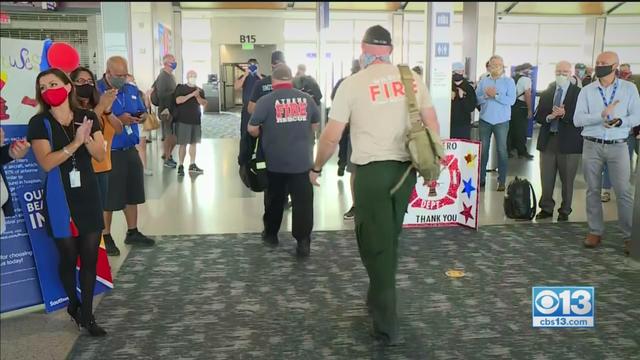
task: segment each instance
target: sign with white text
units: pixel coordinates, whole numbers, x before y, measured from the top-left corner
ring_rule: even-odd
[[[462,226],[478,229],[478,185],[480,165],[480,142],[457,140],[443,140],[445,157],[441,161],[441,171],[439,179],[430,183],[425,186],[423,178],[419,178],[415,187],[410,196],[408,207],[404,220],[404,227],[429,227]]]

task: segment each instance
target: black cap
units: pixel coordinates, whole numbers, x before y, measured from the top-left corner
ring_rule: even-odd
[[[526,70],[531,69],[533,68],[532,64],[531,64],[527,62],[520,65],[522,66],[522,70]]]
[[[391,34],[383,27],[379,25],[376,25],[369,28],[366,32],[363,38],[362,42],[373,45],[377,45],[390,46],[392,45],[392,41]]]
[[[282,51],[277,50],[273,52],[271,56],[271,64],[274,65],[278,64],[279,63],[285,63],[285,59],[284,54]]]

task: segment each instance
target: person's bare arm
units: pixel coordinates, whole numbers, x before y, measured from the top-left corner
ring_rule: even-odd
[[[440,128],[439,123],[436,112],[434,107],[426,107],[422,108],[420,113],[422,120],[424,126],[434,131],[438,134],[440,134]]]
[[[85,145],[88,151],[91,155],[96,161],[100,162],[104,160],[106,156],[106,150],[104,144],[104,139],[103,135],[101,131],[98,131],[93,134],[92,139],[86,142]]]
[[[247,130],[250,135],[255,138],[256,136],[257,138],[260,134],[260,126],[256,126],[254,125],[248,124]]]
[[[256,103],[252,101],[251,101],[248,103],[247,110],[249,114],[253,114],[255,110]]]

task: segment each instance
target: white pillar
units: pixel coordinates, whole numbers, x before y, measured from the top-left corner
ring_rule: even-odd
[[[475,82],[480,74],[482,74],[486,71],[485,66],[487,60],[494,54],[495,46],[496,11],[494,2],[465,2],[463,10],[463,57],[465,61],[467,75],[470,80]]]
[[[184,68],[184,63],[182,55],[182,22],[181,9],[178,7],[174,7],[173,10],[174,50],[173,49],[177,64],[178,64],[174,73],[177,82],[182,83],[186,81],[185,77],[186,73],[189,69]],[[201,84],[207,82],[207,74],[198,74],[198,80]]]
[[[317,46],[317,57],[316,57],[318,76],[317,80],[321,89],[326,89],[327,85],[328,77],[326,73],[329,68],[330,59],[326,58],[327,47],[326,42],[326,33],[329,22],[329,2],[316,2],[316,16]],[[323,130],[327,120],[326,115],[326,100],[322,100],[320,106],[321,114],[320,129]],[[323,98],[326,99],[328,96],[324,94]]]
[[[451,80],[451,53],[453,46],[453,41],[451,31],[451,27],[453,23],[453,2],[430,2],[425,4],[426,57],[425,66],[426,81],[430,91],[434,107],[436,111],[440,125],[440,138],[447,139],[450,135]]]
[[[393,63],[397,65],[398,64],[404,64],[406,61],[403,56],[404,42],[404,14],[400,13],[394,13],[392,17],[392,42],[394,45],[392,56]]]
[[[481,74],[486,73],[486,63],[495,52],[496,16],[496,2],[465,2],[463,12],[463,56],[465,63],[466,73],[469,80],[476,82]],[[497,147],[495,144],[495,138],[491,137],[489,157],[487,164],[487,168],[491,170],[498,167]],[[479,114],[476,110],[473,115],[475,120],[479,120]],[[471,134],[477,133],[479,136],[479,129],[475,129]]]
[[[112,56],[117,55],[122,56],[128,60],[131,68],[132,43],[131,38],[131,4],[128,2],[101,2],[102,29],[104,52],[103,52],[105,60]]]

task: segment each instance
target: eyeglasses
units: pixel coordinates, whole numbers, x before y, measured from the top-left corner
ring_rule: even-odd
[[[89,80],[83,79],[80,78],[75,81],[75,84],[80,86],[88,84],[94,86],[95,84],[93,80]]]

